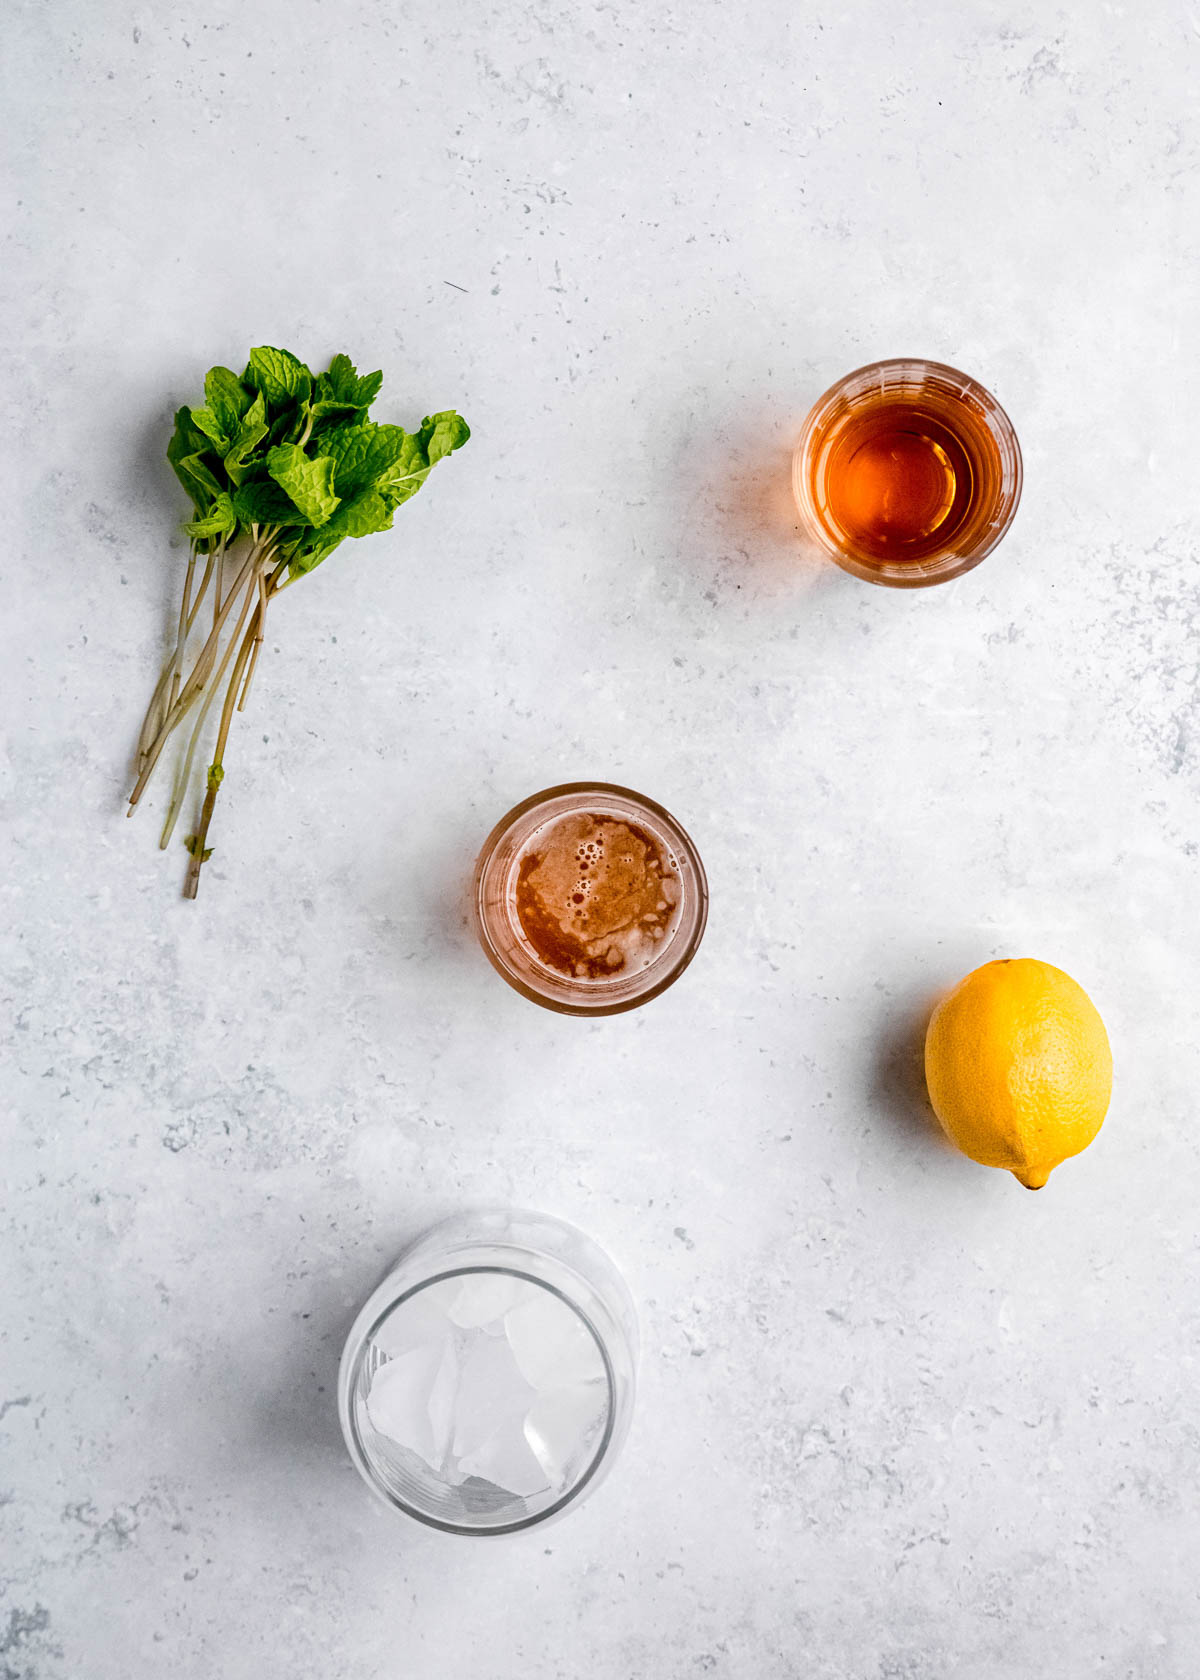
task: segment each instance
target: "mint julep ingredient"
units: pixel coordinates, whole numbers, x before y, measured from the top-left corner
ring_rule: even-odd
[[[189,795],[202,796],[198,824],[185,843],[190,854],[184,896],[195,898],[203,865],[210,855],[209,826],[225,773],[225,753],[234,714],[245,707],[263,642],[267,610],[274,597],[316,568],[345,540],[388,530],[397,509],[420,489],[434,466],[470,438],[468,424],[452,409],[427,417],[416,432],[371,420],[367,413],[383,385],[380,371],[360,376],[347,356],[338,354],[320,375],[287,350],[254,348],[241,376],[220,365],[208,370],[203,406],[178,410],[167,457],[193,504],[194,517],[184,525],[190,544],[174,647],[166,660],[139,736],[137,777],[128,814],[136,808],[169,742],[186,724],[160,844],[168,846]],[[196,760],[217,700],[222,702],[211,761]]]

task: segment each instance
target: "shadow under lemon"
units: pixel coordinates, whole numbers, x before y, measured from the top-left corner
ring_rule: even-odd
[[[869,1096],[872,1103],[885,1113],[916,1147],[933,1147],[944,1155],[961,1156],[946,1134],[930,1102],[925,1073],[925,1041],[930,1018],[938,1003],[948,994],[949,986],[923,993],[920,998],[898,1009],[884,1022],[875,1039]]]

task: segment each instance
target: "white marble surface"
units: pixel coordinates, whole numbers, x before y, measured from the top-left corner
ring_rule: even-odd
[[[5,110],[14,196],[3,258],[7,506],[23,509],[3,544],[5,1222],[0,1673],[7,1680],[254,1680],[279,1674],[415,1680],[1035,1680],[1196,1674],[1200,1487],[1197,1076],[1197,106],[1200,12],[1192,1],[662,4],[123,4],[69,0],[9,10]],[[332,1396],[340,1336],[387,1255],[435,1215],[502,1199],[569,1216],[611,1248],[641,1305],[646,1353],[638,1415],[623,1463],[589,1506],[534,1540],[471,1546],[411,1531],[368,1500],[339,1445]],[[201,899],[179,899],[183,856],[156,853],[154,818],[122,820],[128,758],[181,580],[180,499],[162,456],[170,414],[214,362],[264,340],[385,368],[384,418],[458,404],[476,435],[384,536],[352,547],[281,602],[247,723],[238,729]],[[506,807],[538,786],[594,774],[665,801],[694,833],[710,870],[713,912],[700,958],[673,991],[640,1012],[591,1024],[544,1014],[504,988],[471,942],[463,894],[476,845]],[[995,389],[1025,443],[1027,494],[1012,535],[979,572],[915,596],[869,588],[800,552],[787,496],[787,452],[807,404],[847,367],[896,352],[950,359]],[[942,1147],[923,1109],[917,1040],[930,995],[993,954],[1037,954],[1077,974],[1110,1022],[1118,1093],[1098,1143],[1035,1197]]]

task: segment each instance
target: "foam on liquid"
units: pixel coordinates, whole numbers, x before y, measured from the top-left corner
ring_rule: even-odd
[[[648,831],[622,818],[587,812],[561,816],[531,837],[519,862],[514,904],[524,937],[541,963],[577,980],[602,980],[649,967],[661,951],[681,901],[682,888],[676,860]]]

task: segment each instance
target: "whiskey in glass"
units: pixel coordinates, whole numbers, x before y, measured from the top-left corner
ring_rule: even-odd
[[[944,364],[902,359],[875,363],[851,373],[826,392],[808,415],[793,460],[793,487],[798,509],[811,535],[844,569],[870,582],[905,588],[929,586],[964,574],[989,554],[1012,524],[1023,482],[1021,453],[1012,424],[995,399],[973,379]]]

